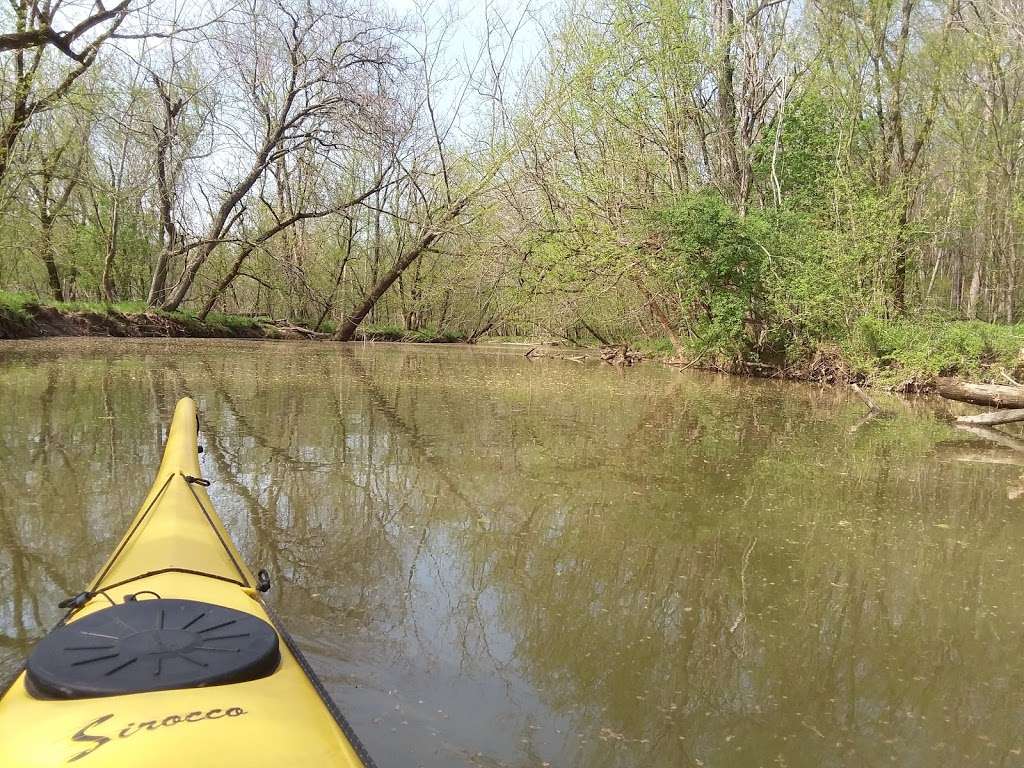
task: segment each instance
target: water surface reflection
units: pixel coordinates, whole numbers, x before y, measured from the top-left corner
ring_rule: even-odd
[[[252,343],[67,340],[4,345],[0,356],[0,674],[7,675],[59,614],[56,603],[88,580],[111,550],[147,489],[174,401],[186,393],[198,398],[203,418],[204,467],[216,505],[248,561],[275,574],[272,599],[383,768],[390,766],[704,766],[1022,765],[1021,656],[1024,628],[1019,462],[949,430],[927,407],[901,407],[897,417],[862,423],[863,407],[840,392],[672,372],[649,366],[627,371],[548,360],[530,363],[515,352],[493,349]]]

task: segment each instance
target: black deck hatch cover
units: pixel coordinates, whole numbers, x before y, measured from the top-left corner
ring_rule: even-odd
[[[197,601],[178,599],[152,599],[129,602],[106,608],[59,627],[37,645],[26,664],[29,692],[40,698],[76,699],[228,684],[257,679],[273,673],[280,661],[278,634],[271,625],[256,616],[241,611]]]

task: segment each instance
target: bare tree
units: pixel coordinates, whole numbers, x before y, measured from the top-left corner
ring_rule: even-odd
[[[447,77],[439,67],[453,27],[450,13],[432,17],[421,8],[417,37],[409,42],[416,56],[416,86],[419,96],[415,112],[419,117],[408,137],[410,159],[404,162],[413,204],[403,217],[411,221],[409,243],[396,254],[390,268],[376,275],[350,311],[346,313],[334,336],[338,341],[351,341],[361,323],[410,266],[435,248],[439,242],[454,231],[471,210],[493,191],[495,178],[516,152],[504,90],[509,73],[508,52],[528,18],[525,8],[510,25],[488,5],[489,21],[478,54],[466,64],[460,87],[446,90]],[[479,146],[454,151],[454,127],[462,115],[471,92],[479,98],[481,111],[490,115]],[[449,100],[445,119],[440,118],[439,98]],[[455,156],[465,170],[457,175]]]
[[[13,4],[15,31],[0,35],[0,52],[11,51],[9,62],[0,62],[5,74],[10,71],[11,80],[1,77],[0,104],[4,105],[0,118],[0,184],[4,181],[16,143],[33,116],[52,109],[68,96],[77,82],[94,64],[101,49],[122,25],[130,12],[130,2],[125,0],[110,10],[105,10],[101,3],[89,4],[97,11],[64,33],[55,32],[52,27],[60,2],[38,2],[34,0],[15,0]],[[60,51],[74,63],[70,68],[59,70],[54,77],[44,66],[47,51],[52,47]],[[77,53],[70,45],[88,39]]]
[[[168,277],[173,257],[180,252],[183,240],[178,204],[186,178],[187,165],[202,159],[206,154],[199,141],[210,119],[214,107],[203,99],[199,88],[175,85],[177,80],[186,79],[179,61],[173,54],[165,77],[151,71],[150,78],[155,90],[158,117],[150,123],[148,131],[152,139],[151,150],[155,175],[154,187],[161,245],[151,274],[147,302],[150,306],[159,306],[167,299]]]
[[[184,258],[181,276],[161,304],[163,309],[176,310],[187,297],[201,269],[220,244],[238,239],[234,233],[246,214],[250,195],[287,156],[310,149],[329,161],[330,153],[343,150],[346,133],[357,127],[379,127],[387,121],[388,99],[377,90],[379,70],[391,67],[394,57],[386,23],[372,14],[340,1],[313,7],[284,0],[254,0],[215,26],[217,52],[227,63],[224,86],[236,97],[244,112],[232,114],[233,125],[221,124],[221,128],[234,134],[233,151],[248,156],[240,175],[225,174],[206,183],[217,191],[206,226],[198,234],[183,240],[167,254],[167,259]]]
[[[22,50],[52,46],[80,65],[85,64],[89,57],[94,55],[90,43],[77,52],[72,47],[97,31],[102,36],[108,36],[120,26],[130,12],[131,0],[124,0],[108,9],[98,0],[80,4],[80,9],[75,7],[76,4],[50,0],[12,0],[15,20],[15,30],[10,32],[0,32],[0,52]],[[78,9],[86,15],[61,32],[55,28],[58,13],[74,18]]]
[[[49,288],[52,298],[58,301],[64,301],[66,297],[62,278],[57,263],[54,242],[54,225],[71,198],[73,192],[81,180],[84,157],[80,137],[69,135],[42,156],[39,168],[29,176],[29,186],[35,199],[39,230],[38,252],[46,268]]]

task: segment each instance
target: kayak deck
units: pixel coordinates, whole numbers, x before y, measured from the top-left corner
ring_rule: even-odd
[[[243,682],[85,698],[60,699],[40,698],[23,671],[0,700],[0,764],[6,768],[41,768],[67,764],[147,768],[244,766],[248,768],[287,766],[324,766],[358,768],[372,763],[288,636],[263,603],[259,590],[260,584],[243,561],[214,510],[200,478],[195,403],[186,398],[177,405],[157,479],[126,534],[66,622],[70,624],[131,598],[193,600],[243,612],[272,626],[280,638],[280,661],[270,674]]]

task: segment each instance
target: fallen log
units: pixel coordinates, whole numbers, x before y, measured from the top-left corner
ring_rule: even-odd
[[[961,416],[957,418],[957,424],[992,426],[1017,422],[1024,421],[1024,408],[1014,408],[1010,409],[1005,409],[967,416]]]
[[[961,382],[951,379],[941,378],[936,381],[936,391],[944,398],[977,405],[998,408],[1024,408],[1024,387],[992,384],[977,384]],[[994,422],[973,422],[976,423],[1007,423],[998,421]]]

